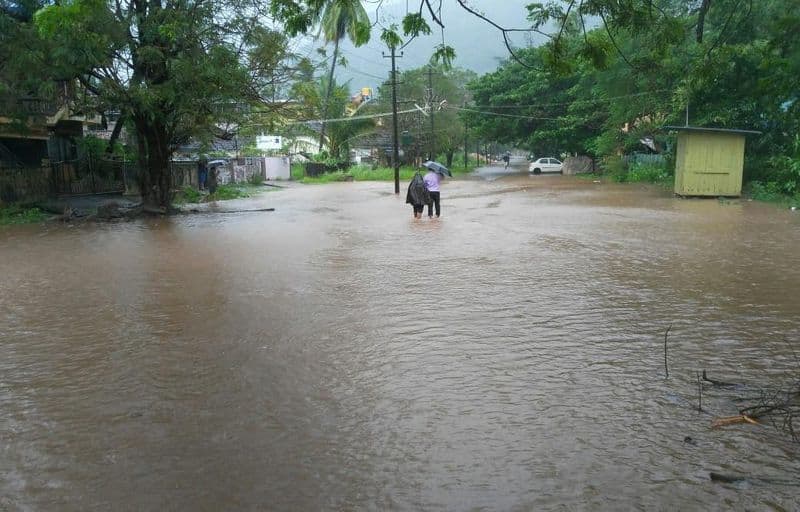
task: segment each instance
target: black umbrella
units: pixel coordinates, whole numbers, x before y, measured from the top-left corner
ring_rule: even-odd
[[[223,165],[226,163],[225,160],[221,160],[217,159],[219,160],[212,160],[208,162],[208,166],[210,167],[213,167]]]
[[[448,176],[452,177],[451,173],[447,167],[437,162],[433,161],[427,161],[422,164],[422,166],[436,173],[440,174],[444,176]]]

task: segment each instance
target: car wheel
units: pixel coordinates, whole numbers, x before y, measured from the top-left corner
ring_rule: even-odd
[[[533,170],[533,174],[537,175],[541,174],[541,169],[537,168]]]

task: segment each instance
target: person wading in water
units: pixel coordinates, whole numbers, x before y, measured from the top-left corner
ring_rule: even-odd
[[[425,181],[421,173],[417,171],[411,181],[408,188],[406,199],[406,203],[412,205],[414,218],[421,218],[425,203],[430,206],[431,196],[426,186]]]

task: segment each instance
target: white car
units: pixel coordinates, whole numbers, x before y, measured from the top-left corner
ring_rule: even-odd
[[[549,173],[556,173],[563,174],[562,162],[554,158],[540,158],[530,163],[528,171],[534,174]]]

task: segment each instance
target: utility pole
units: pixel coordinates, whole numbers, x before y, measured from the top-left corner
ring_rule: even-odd
[[[465,116],[464,121],[464,168],[467,169],[468,167],[468,120]],[[462,108],[466,108],[466,103],[465,101]]]
[[[429,153],[429,160],[434,160],[435,156],[434,123],[434,119],[433,90],[432,83],[433,69],[430,65],[428,68],[428,100],[430,119],[430,130]]]
[[[392,45],[390,56],[383,54],[383,58],[391,58],[391,72],[393,128],[393,159],[395,190],[395,194],[399,194],[400,189],[399,184],[399,170],[400,166],[399,157],[399,140],[398,129],[397,106],[397,96],[396,57],[396,47]],[[400,57],[404,56],[401,51]]]

